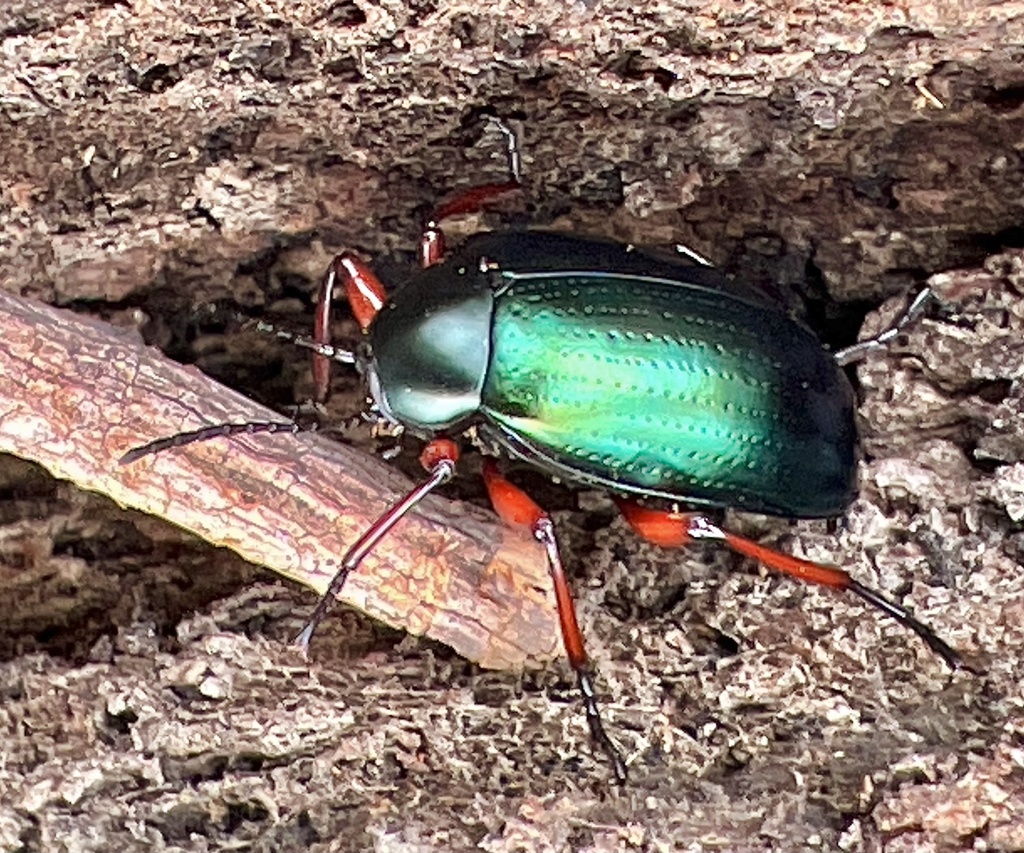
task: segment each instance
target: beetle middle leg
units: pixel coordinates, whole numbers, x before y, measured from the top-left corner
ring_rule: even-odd
[[[952,669],[963,667],[964,663],[957,652],[902,606],[890,600],[879,592],[855,580],[844,570],[819,564],[779,552],[721,528],[705,516],[697,513],[680,513],[649,508],[627,499],[619,499],[617,502],[627,522],[642,538],[663,547],[679,547],[697,540],[717,540],[736,552],[752,558],[773,570],[807,582],[852,592],[869,604],[885,613],[916,634]]]
[[[590,665],[579,626],[571,593],[563,568],[551,518],[524,492],[501,475],[493,459],[486,459],[483,468],[483,479],[494,508],[503,521],[512,526],[528,526],[536,539],[545,546],[549,571],[553,584],[563,642],[569,663],[576,675],[591,735],[610,759],[617,782],[627,782],[626,764],[602,724]]]
[[[294,642],[303,652],[307,652],[315,630],[327,615],[336,598],[341,592],[349,576],[380,541],[404,516],[440,485],[446,483],[453,477],[459,454],[457,445],[449,439],[436,439],[426,445],[420,456],[420,462],[429,475],[427,480],[423,481],[385,511],[348,550],[343,558],[341,566],[333,577],[308,621]]]

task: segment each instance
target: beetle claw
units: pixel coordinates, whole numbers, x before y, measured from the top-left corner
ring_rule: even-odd
[[[303,656],[308,659],[310,646],[312,638],[316,625],[310,620],[304,627],[300,633],[298,634],[293,642],[294,646],[299,649]]]

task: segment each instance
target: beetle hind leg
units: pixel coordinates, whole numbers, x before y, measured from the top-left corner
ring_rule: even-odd
[[[696,540],[717,540],[736,552],[756,560],[770,569],[807,582],[852,592],[869,604],[885,613],[919,636],[932,651],[944,660],[951,669],[963,667],[964,663],[956,651],[907,610],[875,590],[855,580],[844,570],[819,564],[779,552],[748,539],[724,530],[705,516],[695,513],[680,513],[648,508],[626,499],[618,499],[617,502],[627,522],[642,538],[664,547],[679,547]]]
[[[492,503],[499,516],[510,526],[528,526],[536,539],[545,547],[550,577],[553,583],[564,647],[571,667],[576,674],[586,716],[592,739],[601,747],[611,762],[616,781],[624,784],[627,780],[627,769],[618,749],[604,729],[600,714],[590,665],[579,626],[571,593],[563,568],[551,518],[530,497],[500,474],[493,460],[487,458],[484,463],[483,478]]]

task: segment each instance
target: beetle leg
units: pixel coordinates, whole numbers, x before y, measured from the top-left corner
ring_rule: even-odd
[[[885,350],[891,341],[897,337],[906,327],[919,319],[936,299],[934,291],[928,287],[924,287],[910,303],[907,307],[887,329],[875,337],[857,343],[837,351],[834,355],[836,362],[841,366],[862,361],[871,355]]]
[[[454,474],[459,453],[456,444],[448,439],[438,439],[429,443],[421,453],[420,460],[429,475],[428,479],[418,485],[383,513],[347,551],[341,565],[318,602],[312,615],[294,642],[303,652],[307,652],[314,632],[326,616],[337,597],[341,592],[348,577],[389,531],[412,509],[437,487],[449,481]]]
[[[964,665],[960,656],[927,626],[909,613],[905,608],[852,578],[847,572],[837,568],[822,565],[779,552],[722,529],[703,515],[671,512],[644,507],[633,501],[620,498],[617,502],[626,520],[640,536],[655,544],[665,547],[678,547],[699,539],[711,539],[721,541],[732,550],[756,560],[773,570],[807,582],[850,591],[918,635],[932,651],[942,658],[952,670]]]
[[[385,301],[385,289],[371,269],[351,252],[343,252],[334,258],[320,284],[315,315],[313,340],[315,344],[331,346],[331,308],[335,293],[335,287],[340,277],[344,281],[346,294],[354,316],[362,330],[366,331]],[[329,390],[331,358],[316,352],[313,356],[313,371],[316,403],[324,403]]]
[[[494,508],[503,521],[511,526],[529,526],[534,537],[545,546],[550,577],[553,583],[564,647],[571,667],[576,674],[591,735],[610,759],[616,780],[623,784],[627,779],[626,766],[615,745],[605,731],[600,716],[591,670],[568,582],[565,576],[551,519],[530,497],[500,474],[493,460],[485,459],[483,470],[483,478]]]
[[[446,248],[444,235],[439,225],[446,219],[455,216],[478,212],[489,204],[521,189],[521,159],[517,136],[512,128],[496,117],[490,116],[489,121],[505,136],[508,162],[509,179],[505,182],[486,184],[469,188],[455,195],[435,208],[426,221],[421,240],[420,260],[423,267],[433,266],[442,259]]]
[[[440,223],[451,217],[475,212],[521,188],[517,179],[505,182],[481,185],[464,190],[436,208],[428,218],[422,234],[420,248],[420,259],[422,267],[429,267],[439,262],[444,256],[446,249],[446,242]]]

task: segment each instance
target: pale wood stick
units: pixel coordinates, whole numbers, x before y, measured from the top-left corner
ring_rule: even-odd
[[[194,369],[180,366],[140,342],[134,333],[0,291],[0,450],[39,463],[55,476],[109,496],[119,504],[167,519],[216,545],[227,546],[248,559],[322,593],[348,546],[410,483],[382,461],[312,434],[219,438],[120,465],[117,461],[126,450],[152,439],[209,424],[254,420],[282,420],[280,416],[221,386]],[[523,534],[503,528],[497,520],[475,507],[432,498],[397,527],[349,580],[342,599],[390,625],[438,640],[485,667],[513,668],[559,656],[561,648],[542,549]]]

